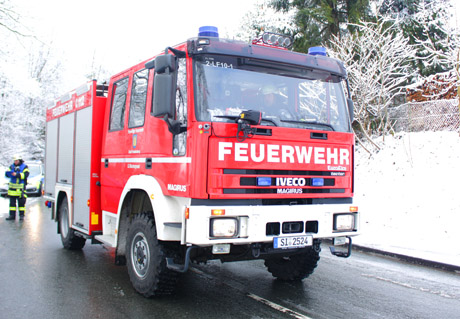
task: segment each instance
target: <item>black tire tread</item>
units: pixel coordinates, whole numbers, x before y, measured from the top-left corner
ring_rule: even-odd
[[[85,246],[86,240],[85,238],[77,236],[74,230],[70,228],[69,227],[67,236],[65,239],[62,235],[62,230],[61,233],[61,240],[64,248],[68,250],[80,250]],[[64,206],[67,206],[67,200],[65,197],[64,199],[61,203],[60,208],[60,219]],[[60,220],[58,224],[61,224]]]
[[[167,268],[166,263],[166,251],[160,240],[158,242],[153,214],[143,212],[145,213],[135,214],[128,230],[128,239],[126,243],[126,258],[128,267],[128,271],[131,282],[136,290],[145,297],[149,297],[165,295],[171,295],[175,290],[179,275],[178,273]],[[141,225],[145,225],[145,235],[149,241],[152,249],[151,256],[157,254],[158,258],[151,258],[151,262],[149,271],[150,273],[149,278],[143,281],[138,279],[133,268],[131,260],[131,252],[130,247],[134,234],[132,233],[133,229],[137,229]],[[152,273],[152,268],[155,271]]]
[[[319,254],[320,252],[320,248],[313,248],[313,247],[300,254],[290,256],[286,258],[280,257],[270,258],[265,260],[265,265],[270,273],[275,277],[281,280],[286,281],[299,281],[304,279],[311,275],[316,267],[320,258]]]

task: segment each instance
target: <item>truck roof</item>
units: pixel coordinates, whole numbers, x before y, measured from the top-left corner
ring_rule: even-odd
[[[189,39],[187,43],[188,55],[211,54],[222,54],[236,56],[251,59],[260,59],[269,62],[283,63],[293,65],[329,72],[335,75],[346,78],[347,74],[345,67],[341,61],[325,56],[300,53],[270,46],[246,43],[241,41],[209,37],[206,42],[202,37]]]
[[[238,40],[212,37],[196,37],[189,39],[185,42],[176,45],[171,48],[181,51],[187,51],[189,56],[205,54],[213,54],[228,55],[251,59],[255,59],[264,60],[268,63],[272,62],[281,63],[304,67],[324,71],[345,78],[347,77],[347,72],[342,62],[336,59],[326,56],[306,54],[268,46],[249,43]],[[110,81],[126,74],[126,72],[132,69],[138,70],[143,68],[146,63],[153,60],[155,56],[151,58],[137,64],[112,76]],[[156,56],[163,54],[162,52]]]

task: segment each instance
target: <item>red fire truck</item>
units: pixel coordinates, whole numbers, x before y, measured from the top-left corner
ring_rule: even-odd
[[[359,216],[357,207],[353,205],[354,139],[351,126],[353,107],[349,94],[346,70],[340,61],[327,57],[324,48],[313,48],[308,55],[287,50],[292,40],[279,34],[266,34],[252,44],[219,38],[215,27],[202,27],[198,36],[111,77],[108,85],[91,81],[64,96],[47,109],[45,194],[65,249],[82,249],[87,239],[115,248],[115,263],[126,264],[133,287],[146,297],[171,293],[180,273],[188,270],[190,264],[216,259],[223,262],[262,259],[273,276],[283,280],[301,280],[310,275],[318,263],[321,240],[332,239],[331,252],[339,257],[349,257],[351,250],[351,237],[358,234]]]

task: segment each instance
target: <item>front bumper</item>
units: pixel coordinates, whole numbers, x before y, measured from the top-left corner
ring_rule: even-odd
[[[211,246],[217,244],[231,244],[240,245],[255,243],[268,243],[273,242],[275,237],[310,235],[315,239],[322,239],[348,236],[350,237],[358,235],[359,227],[359,213],[350,209],[350,204],[342,204],[338,205],[313,205],[273,206],[226,206],[222,207],[206,206],[189,206],[189,216],[186,220],[186,224],[183,243],[200,246]],[[236,228],[234,236],[228,238],[213,236],[212,222],[217,219],[233,219],[237,222],[235,227],[230,223],[224,223]],[[353,227],[347,230],[335,230],[337,220],[336,216],[342,216],[347,213],[354,217]],[[225,209],[225,215],[213,216],[211,212],[214,209]]]

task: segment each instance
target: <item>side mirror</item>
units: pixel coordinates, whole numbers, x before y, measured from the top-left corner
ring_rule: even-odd
[[[157,56],[154,61],[155,72],[159,74],[168,73],[174,73],[177,69],[178,68],[176,56],[171,54],[165,54],[163,55]]]
[[[146,68],[155,68],[154,88],[153,107],[152,114],[156,117],[162,117],[168,126],[169,131],[174,135],[176,135],[186,131],[187,127],[182,125],[179,121],[175,120],[176,112],[176,99],[178,63],[176,55],[169,54],[165,54],[155,58],[155,60],[146,63]]]
[[[353,123],[354,119],[354,104],[352,100],[353,99],[348,98],[347,101],[348,108],[350,120],[350,123]]]
[[[174,118],[175,114],[175,97],[177,84],[176,81],[177,57],[171,54],[165,54],[160,56],[156,57],[154,61],[150,61],[146,65],[155,67],[154,90],[153,107],[152,114],[157,117],[167,115],[168,118]]]
[[[151,70],[149,69],[154,69],[155,67],[155,60],[150,61],[145,63],[145,68]]]
[[[164,117],[164,121],[166,122],[168,126],[168,130],[174,135],[177,135],[182,133],[186,131],[187,129],[187,127],[182,125],[181,124],[179,121],[175,120],[170,120],[166,114]]]
[[[167,115],[168,118],[174,118],[175,114],[175,103],[176,83],[175,74],[174,73],[170,74],[155,74],[154,85],[154,91],[153,106],[152,115],[156,117]]]

